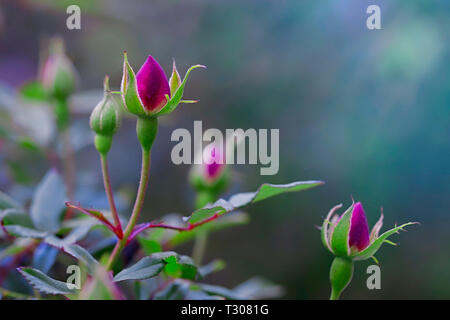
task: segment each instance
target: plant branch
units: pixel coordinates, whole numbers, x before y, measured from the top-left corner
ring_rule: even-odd
[[[163,223],[153,223],[151,222],[138,225],[135,228],[128,239],[128,242],[132,241],[139,233],[147,229],[154,228],[160,228],[173,230],[182,232],[185,231],[190,231],[198,227],[214,220],[215,220],[221,216],[217,213],[212,216],[211,217],[199,222],[195,223],[189,223],[187,226],[183,227],[167,225]]]
[[[61,158],[63,175],[67,191],[67,195],[70,201],[73,201],[75,192],[76,174],[76,170],[75,155],[72,144],[70,132],[70,112],[67,98],[63,99],[56,99],[55,104],[56,119],[59,133],[59,138],[61,139],[62,147],[62,154]],[[71,218],[73,214],[73,210],[69,207],[64,216],[64,220],[67,220]]]
[[[208,234],[205,230],[204,232],[199,232],[195,237],[192,256],[193,256],[194,262],[200,265],[201,261],[206,250]],[[212,190],[207,190],[202,192],[198,192],[196,198],[196,205],[197,209],[202,208],[209,203],[215,201],[216,196]]]
[[[115,226],[99,211],[91,209],[87,209],[80,206],[74,203],[70,202],[66,202],[65,205],[70,208],[79,210],[87,215],[92,217],[98,220],[114,233],[116,234],[119,239],[123,238],[122,237],[122,231],[119,232]]]
[[[150,150],[142,149],[142,155],[141,176],[136,198],[131,216],[122,238],[117,242],[115,247],[106,266],[107,270],[111,270],[124,247],[129,243],[128,239],[132,233],[140,214],[143,205],[149,177],[150,169]]]
[[[100,154],[103,179],[104,184],[105,192],[107,196],[109,204],[114,221],[116,230],[120,233],[119,239],[123,237],[123,232],[120,220],[115,203],[111,183],[108,167],[106,154]]]

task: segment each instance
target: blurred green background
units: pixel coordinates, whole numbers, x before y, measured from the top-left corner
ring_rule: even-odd
[[[183,1],[106,0],[100,1],[31,0],[9,1],[1,0],[0,5],[0,85],[3,98],[37,76],[40,46],[52,35],[61,35],[79,73],[78,95],[71,101],[76,119],[87,133],[88,115],[101,96],[102,78],[109,73],[112,86],[118,90],[121,78],[123,50],[127,50],[131,64],[137,70],[148,54],[152,54],[169,74],[173,57],[182,75],[191,64],[204,63],[209,69],[193,72],[184,97],[201,99],[197,105],[184,105],[163,122],[154,149],[149,191],[143,219],[154,219],[170,212],[188,214],[193,206],[193,192],[187,180],[189,166],[174,166],[170,160],[171,147],[170,134],[176,128],[193,129],[193,120],[202,120],[204,128],[280,128],[280,170],[277,176],[259,176],[259,166],[234,166],[234,185],[229,193],[255,190],[262,182],[283,183],[296,180],[320,179],[327,182],[324,186],[302,193],[284,195],[250,207],[251,224],[219,232],[210,237],[205,260],[222,257],[227,263],[226,269],[212,277],[212,282],[231,287],[257,274],[285,286],[287,299],[326,299],[329,295],[328,272],[332,257],[322,246],[317,228],[330,208],[339,203],[351,204],[351,196],[363,203],[371,226],[378,219],[381,206],[385,209],[385,230],[397,223],[418,220],[421,224],[393,238],[399,247],[385,246],[377,254],[382,270],[382,289],[370,291],[366,288],[366,269],[373,261],[357,263],[354,279],[342,298],[363,299],[450,299],[450,196],[450,75],[450,2],[446,0],[334,1],[205,0]],[[115,141],[110,156],[114,188],[134,191],[139,172],[139,152],[132,119],[126,119]],[[0,188],[18,196],[36,184],[49,167],[30,158],[29,164],[20,168],[0,157]],[[90,185],[101,194],[101,178],[98,158],[91,144],[77,153],[78,181],[80,186]],[[379,4],[382,15],[382,31],[366,29],[366,8],[371,4]],[[65,9],[72,3],[81,6],[81,30],[67,30]],[[10,179],[13,174],[23,177],[22,186],[13,186]],[[190,246],[180,249],[190,254]]]

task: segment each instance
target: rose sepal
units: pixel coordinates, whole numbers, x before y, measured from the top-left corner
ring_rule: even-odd
[[[184,88],[186,84],[188,78],[191,71],[197,68],[205,68],[206,70],[206,66],[202,65],[195,65],[190,67],[186,73],[184,78],[180,85],[171,98],[170,96],[166,94],[167,103],[165,105],[160,111],[154,115],[159,116],[172,113],[178,106],[181,103],[195,103],[199,101],[195,100],[182,100],[184,92]]]
[[[373,241],[368,247],[363,250],[359,252],[355,252],[351,255],[351,259],[355,261],[360,261],[369,259],[374,257],[375,254],[381,247],[384,242],[396,245],[386,239],[395,233],[399,233],[400,230],[405,231],[404,228],[409,225],[418,224],[418,222],[409,222],[393,228],[385,232],[380,236]]]

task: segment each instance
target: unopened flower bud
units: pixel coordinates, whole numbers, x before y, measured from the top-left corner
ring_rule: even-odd
[[[76,82],[76,71],[71,61],[66,55],[63,41],[59,38],[56,38],[51,41],[49,48],[49,54],[44,63],[40,77],[43,86],[49,96],[61,100],[65,100],[74,91]]]
[[[111,136],[116,132],[120,124],[119,106],[113,95],[110,91],[109,86],[109,79],[107,75],[104,80],[104,94],[103,98],[97,105],[91,114],[90,119],[90,125],[93,131],[98,134]]]
[[[169,83],[163,69],[155,59],[149,55],[147,59],[139,71],[135,74],[128,60],[126,51],[124,57],[123,74],[121,88],[122,96],[125,107],[131,113],[141,118],[146,118],[155,117],[173,112],[180,103],[196,103],[196,100],[182,100],[184,89],[189,73],[196,68],[206,68],[202,65],[195,65],[189,68],[182,82],[174,64],[171,78]]]
[[[224,190],[228,183],[229,177],[229,172],[226,166],[223,147],[217,145],[210,148],[206,148],[203,152],[203,161],[201,165],[194,165],[191,170],[191,182],[196,190],[199,192],[208,191],[213,194],[217,194]]]
[[[125,53],[124,70],[121,91],[122,91],[125,105],[129,112],[141,117],[146,116],[151,116],[157,113],[165,106],[168,101],[167,97],[170,93],[169,83],[165,74],[162,68],[159,64],[150,54],[147,59],[135,76],[131,67],[128,63],[126,54]]]
[[[408,225],[415,224],[415,222],[409,222],[389,230],[380,235],[379,233],[383,223],[383,214],[382,214],[370,233],[365,212],[361,203],[357,202],[352,204],[341,216],[334,212],[343,206],[338,205],[331,209],[323,223],[321,230],[322,242],[327,249],[336,256],[332,264],[330,271],[330,279],[332,290],[331,299],[338,299],[341,293],[351,281],[354,261],[364,260],[371,258],[378,263],[374,255],[379,250],[383,243],[395,244],[386,239],[393,234],[398,232]]]
[[[95,141],[95,146],[100,153],[107,153],[111,147],[112,137],[115,133],[120,125],[120,120],[119,107],[109,88],[109,79],[106,75],[104,82],[104,96],[94,109],[90,117],[90,125],[92,129],[96,134]]]

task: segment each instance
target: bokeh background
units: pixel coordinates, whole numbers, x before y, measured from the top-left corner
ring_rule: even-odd
[[[76,122],[89,139],[88,115],[101,96],[101,86],[104,75],[109,73],[113,88],[119,88],[122,69],[122,51],[127,50],[132,64],[137,70],[148,54],[152,54],[169,74],[173,57],[182,75],[191,64],[204,63],[209,69],[192,72],[185,97],[201,99],[197,105],[184,105],[162,123],[153,154],[151,180],[143,219],[153,219],[170,212],[188,214],[193,206],[193,192],[187,180],[189,166],[175,166],[170,160],[171,147],[170,134],[176,128],[193,129],[193,120],[202,120],[204,128],[280,128],[280,170],[276,176],[259,176],[259,166],[234,166],[233,186],[228,193],[255,190],[262,182],[283,183],[296,180],[322,179],[326,185],[301,193],[284,195],[247,208],[252,220],[249,225],[218,232],[209,238],[206,259],[221,258],[227,262],[227,268],[211,277],[211,283],[232,287],[254,275],[260,275],[284,286],[286,299],[326,299],[329,295],[328,272],[332,257],[322,246],[317,226],[331,207],[339,203],[351,204],[351,196],[363,202],[371,226],[378,219],[380,207],[384,208],[385,228],[408,221],[418,221],[422,224],[394,237],[399,247],[385,246],[377,254],[382,270],[382,289],[370,291],[366,288],[366,269],[373,261],[357,263],[354,279],[342,298],[363,299],[450,299],[450,167],[450,63],[450,2],[446,0],[378,0],[280,1],[258,0],[129,1],[1,0],[0,5],[0,81],[2,104],[25,83],[37,78],[40,47],[52,35],[61,35],[79,73],[78,91],[71,102]],[[110,155],[114,188],[125,195],[134,190],[139,174],[139,150],[131,118],[124,121]],[[33,188],[49,167],[44,160],[13,153],[0,157],[0,188],[20,198]],[[82,145],[77,155],[79,198],[85,193],[98,194],[95,199],[102,200],[99,161],[93,145]],[[382,14],[382,30],[371,31],[366,28],[366,8],[371,4],[379,4]],[[71,4],[78,4],[82,10],[81,30],[67,30],[65,9]],[[188,245],[179,250],[189,254],[191,249]],[[38,125],[45,131],[45,120]]]

